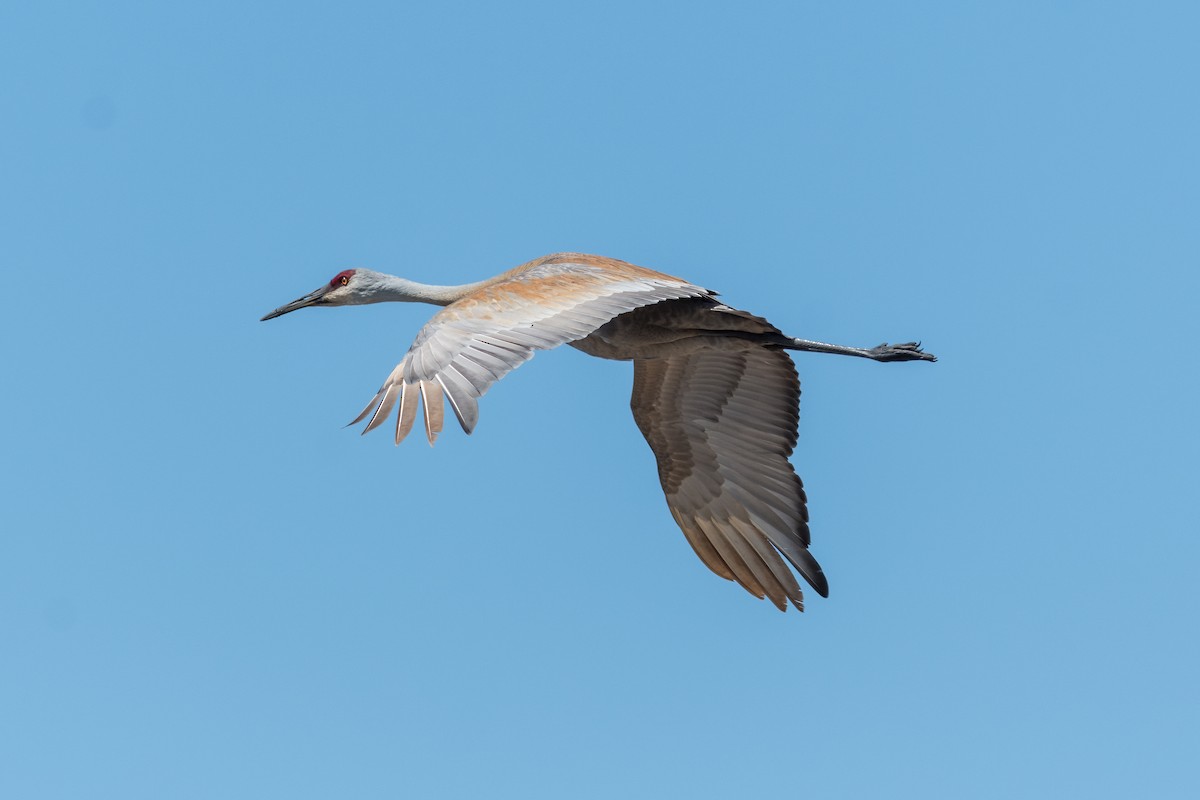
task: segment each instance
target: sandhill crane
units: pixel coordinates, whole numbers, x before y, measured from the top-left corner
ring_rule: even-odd
[[[599,358],[634,361],[632,415],[657,458],[659,475],[670,512],[701,560],[715,573],[786,610],[788,601],[803,611],[802,590],[784,559],[822,596],[829,595],[826,577],[808,549],[810,542],[805,491],[788,459],[797,441],[799,380],[787,349],[849,355],[880,361],[937,360],[914,343],[855,348],[789,337],[763,319],[720,303],[714,292],[681,279],[607,257],[562,252],[536,259],[488,280],[457,286],[426,285],[365,269],[345,269],[320,288],[265,315],[265,321],[304,307],[366,304],[391,301],[428,303],[443,306],[419,332],[411,348],[351,425],[369,417],[363,434],[383,424],[398,404],[394,441],[398,444],[412,430],[420,406],[431,446],[443,427],[445,397],[465,433],[471,433],[478,419],[478,400],[497,380],[532,357],[533,352],[567,344]]]

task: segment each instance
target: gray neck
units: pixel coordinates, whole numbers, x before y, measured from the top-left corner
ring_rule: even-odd
[[[487,281],[458,285],[434,285],[424,284],[384,273],[371,272],[368,276],[370,283],[365,289],[365,302],[422,302],[442,306],[448,305],[466,296],[487,284]]]

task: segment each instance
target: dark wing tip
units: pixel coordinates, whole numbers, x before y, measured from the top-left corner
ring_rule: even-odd
[[[810,586],[823,598],[827,598],[829,590],[827,580],[820,565],[806,548],[796,553],[785,553],[785,555]],[[799,559],[793,559],[792,555],[797,555]]]
[[[829,595],[829,588],[827,580],[823,572],[814,559],[813,564],[816,569],[815,574],[804,574],[805,579],[820,596],[827,599]]]

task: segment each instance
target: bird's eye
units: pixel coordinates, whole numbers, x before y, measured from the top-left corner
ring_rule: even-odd
[[[349,276],[344,275],[339,279],[340,285],[345,286],[349,283]]]
[[[354,270],[344,270],[336,275],[329,283],[330,288],[346,287],[354,273]]]

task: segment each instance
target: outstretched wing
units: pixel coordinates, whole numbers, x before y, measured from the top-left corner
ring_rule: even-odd
[[[666,300],[710,295],[714,293],[679,279],[613,259],[573,254],[557,254],[520,266],[438,312],[419,333],[412,347],[352,425],[371,415],[364,433],[382,425],[398,402],[395,440],[397,444],[412,430],[419,405],[424,411],[427,437],[432,445],[444,424],[443,398],[447,399],[462,427],[469,434],[478,420],[478,399],[499,379],[532,357],[534,352],[581,339],[622,313]]]
[[[797,442],[799,382],[793,362],[785,352],[750,343],[727,340],[721,348],[705,348],[664,358],[637,360],[631,405],[636,422],[657,457],[660,478],[670,511],[699,557],[716,574],[735,581],[759,598],[766,596],[783,611],[789,599],[798,610],[804,606],[798,581],[780,556],[785,557],[818,593],[826,597],[829,589],[821,568],[807,550],[810,541],[805,491],[788,458]]]

